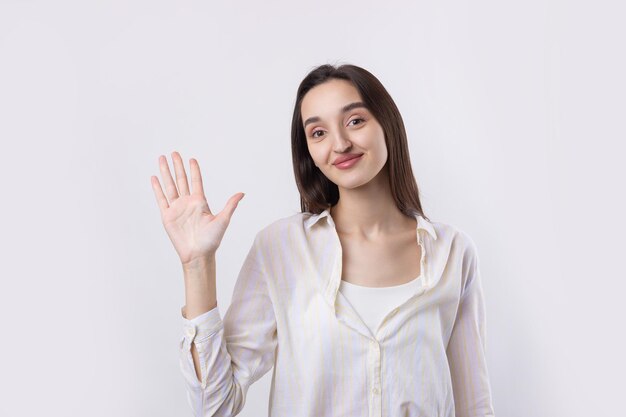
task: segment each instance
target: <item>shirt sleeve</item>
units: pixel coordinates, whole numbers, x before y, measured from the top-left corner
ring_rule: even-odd
[[[276,322],[266,274],[261,255],[261,246],[258,233],[240,271],[234,289],[230,305],[222,321],[218,306],[211,310],[190,320],[186,319],[184,306],[181,311],[184,332],[180,345],[180,365],[184,378],[188,402],[192,409],[194,416],[234,416],[242,410],[249,386],[269,371],[274,364],[274,356],[277,343]],[[200,363],[201,380],[196,376],[191,351],[191,343],[195,344]]]
[[[477,253],[475,244],[470,237],[468,247],[463,260],[463,271],[465,286],[461,296],[456,318],[447,349],[447,353],[451,374],[455,405],[455,417],[494,417],[494,412],[492,402],[491,391],[485,355],[486,345],[486,314]]]

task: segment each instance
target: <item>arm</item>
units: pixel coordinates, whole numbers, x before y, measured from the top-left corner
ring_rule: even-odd
[[[447,355],[451,373],[455,405],[455,416],[460,417],[494,417],[490,385],[485,355],[486,343],[486,315],[476,247],[471,238],[464,258],[463,273],[465,285],[461,296],[456,318],[447,349]]]
[[[209,313],[212,317],[217,313],[216,309],[217,305],[216,294],[216,268],[215,253],[203,258],[201,258],[196,261],[183,265],[185,287],[186,305],[180,310],[183,317],[183,325],[187,334],[193,333],[198,328],[193,326],[202,325],[206,320]],[[191,344],[191,350],[196,374],[198,379],[201,380],[199,356],[195,344]],[[186,319],[193,320],[190,322]]]
[[[244,406],[247,391],[250,385],[262,377],[274,364],[274,354],[277,343],[275,318],[266,275],[260,253],[261,249],[258,234],[244,262],[235,285],[231,303],[222,321],[217,307],[189,320],[182,316],[185,329],[180,348],[180,365],[185,381],[188,401],[196,416],[233,416],[238,414]],[[191,350],[192,342],[197,351],[200,379],[195,368]]]

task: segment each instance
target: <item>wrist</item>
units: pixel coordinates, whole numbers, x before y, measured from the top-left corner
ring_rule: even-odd
[[[215,265],[215,259],[216,261],[215,253],[212,253],[194,258],[188,261],[182,263],[182,267],[185,272],[194,272],[198,270],[204,270]]]

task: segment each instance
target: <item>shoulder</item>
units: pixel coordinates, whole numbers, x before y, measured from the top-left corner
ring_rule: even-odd
[[[466,288],[468,283],[477,275],[476,272],[479,268],[479,259],[477,245],[472,236],[465,230],[453,224],[441,222],[431,222],[433,225],[438,235],[435,252],[436,258],[442,262],[442,270],[451,266],[451,270],[458,271],[462,284],[462,288]]]
[[[430,221],[437,235],[437,246],[444,246],[461,255],[465,258],[477,256],[477,244],[470,234],[465,230],[454,224],[440,221]]]

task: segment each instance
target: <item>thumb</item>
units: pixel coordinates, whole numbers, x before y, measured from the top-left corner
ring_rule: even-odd
[[[240,200],[244,197],[245,193],[238,193],[232,196],[231,196],[218,216],[223,218],[225,221],[229,222]]]

